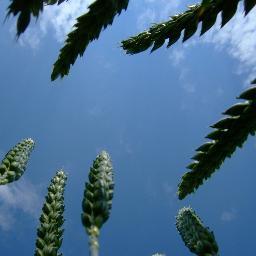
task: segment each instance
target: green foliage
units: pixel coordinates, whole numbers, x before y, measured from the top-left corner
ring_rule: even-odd
[[[31,18],[31,16],[38,18],[39,14],[43,11],[44,5],[49,5],[56,4],[56,3],[60,4],[66,0],[28,0],[24,1],[18,0],[12,0],[10,5],[8,7],[7,17],[8,16],[12,14],[13,16],[19,15],[18,19],[17,20],[17,36],[19,37],[27,28],[30,22]]]
[[[218,246],[215,240],[214,234],[209,229],[205,227],[200,219],[192,209],[184,207],[184,208],[180,209],[177,217],[176,218],[176,225],[177,229],[183,240],[185,244],[189,249],[192,252],[199,256],[218,256]]]
[[[195,160],[186,167],[191,170],[184,174],[178,188],[178,196],[181,200],[194,191],[219,168],[226,158],[231,156],[237,147],[242,147],[249,134],[254,135],[256,131],[256,86],[253,86],[237,97],[246,101],[235,104],[223,113],[226,117],[211,126],[214,130],[205,137],[211,140],[198,147],[196,154],[191,158]],[[202,0],[201,4],[192,5],[183,13],[173,16],[168,21],[153,25],[149,30],[122,42],[123,49],[129,54],[135,54],[147,50],[150,46],[152,51],[158,49],[168,40],[168,47],[175,43],[183,34],[183,43],[196,33],[199,23],[201,23],[201,35],[208,31],[216,22],[217,16],[221,12],[222,22],[222,28],[236,13],[239,1],[243,1],[246,16],[256,4],[256,0]],[[112,25],[114,18],[127,8],[129,0],[96,0],[88,7],[89,11],[78,18],[73,31],[69,33],[53,69],[51,77],[52,80],[68,75],[70,68],[75,62],[78,56],[82,56],[90,42],[99,38],[101,31]],[[114,185],[111,159],[106,151],[102,151],[95,159],[89,173],[89,180],[86,184],[83,198],[81,219],[89,238],[90,256],[98,256],[100,229],[109,218],[112,204]],[[35,256],[61,256],[62,254],[58,252],[61,246],[63,238],[64,208],[64,190],[67,178],[63,170],[59,170],[51,181],[42,211],[39,227],[37,233]],[[213,233],[202,222],[192,209],[184,207],[180,210],[176,219],[176,226],[185,244],[191,252],[201,256],[218,256],[218,247]],[[0,166],[0,186],[19,179],[23,175],[31,152],[34,147],[34,140],[26,139],[19,143],[7,153]],[[11,0],[8,10],[7,15],[18,15],[17,24],[17,34],[18,38],[26,29],[30,22],[31,16],[38,17],[45,5],[60,4],[66,0]],[[151,256],[165,256],[157,253]],[[256,85],[256,78],[252,83]]]
[[[98,238],[100,230],[102,226],[109,218],[110,212],[112,205],[113,191],[114,187],[113,174],[113,170],[111,161],[110,157],[106,151],[102,151],[96,158],[93,165],[90,169],[89,176],[89,181],[85,185],[84,197],[82,202],[82,206],[83,212],[81,216],[82,222],[89,236],[91,249],[93,251],[98,251]]]
[[[207,142],[198,148],[196,155],[192,157],[195,161],[188,165],[187,168],[192,170],[184,174],[178,188],[178,193],[179,199],[182,199],[199,187],[205,179],[209,178],[215,170],[219,169],[221,165],[227,157],[231,157],[231,156],[237,147],[241,147],[246,140],[249,134],[254,135],[256,130],[256,86],[252,86],[237,98],[247,100],[244,102],[236,104],[223,113],[228,116],[211,126],[211,127],[216,129],[205,137],[212,141]]]
[[[51,181],[50,185],[48,188],[48,193],[45,198],[45,202],[42,209],[42,213],[40,219],[40,225],[37,230],[37,234],[36,247],[34,255],[37,256],[60,256],[63,254],[59,254],[58,251],[61,246],[62,242],[62,238],[64,230],[62,228],[64,221],[64,216],[63,218],[64,210],[64,190],[67,178],[63,170],[59,170]]]
[[[200,22],[202,22],[201,35],[208,31],[215,23],[218,15],[221,11],[222,21],[221,27],[223,26],[233,17],[236,12],[238,3],[241,0],[203,0],[201,4],[193,5],[188,7],[188,10],[184,12],[171,17],[168,21],[153,25],[149,30],[143,32],[126,40],[122,41],[122,47],[126,52],[128,54],[136,54],[146,50],[152,46],[153,46],[151,52],[159,48],[164,44],[165,40],[168,40],[168,44],[167,47],[169,47],[177,41],[181,37],[182,31],[184,31],[183,42],[190,38],[195,33]],[[248,14],[251,9],[255,6],[256,2],[255,0],[244,0],[244,6],[245,14]]]
[[[30,154],[34,147],[35,142],[31,139],[29,138],[23,140],[13,147],[5,156],[0,166],[0,185],[4,185],[8,183],[10,183],[17,180],[24,174],[26,167]]]
[[[127,8],[129,0],[97,0],[88,7],[89,11],[83,15],[77,18],[77,22],[74,26],[74,30],[68,34],[64,47],[60,51],[60,53],[58,58],[54,65],[51,77],[52,81],[56,79],[60,76],[62,77],[69,74],[70,66],[74,64],[78,56],[82,56],[89,43],[98,38],[103,28],[104,30],[107,26],[112,24],[115,16],[120,13]]]

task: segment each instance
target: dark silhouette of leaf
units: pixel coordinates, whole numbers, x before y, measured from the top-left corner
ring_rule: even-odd
[[[256,1],[254,0],[244,0],[244,5],[245,15],[247,15],[256,4]]]
[[[60,1],[54,0],[25,0],[27,1],[19,0],[12,0],[11,4],[8,6],[7,13],[7,17],[11,15],[11,14],[14,16],[19,15],[18,19],[17,20],[17,37],[19,37],[27,28],[30,22],[31,18],[31,16],[38,18],[39,14],[43,11],[44,5],[47,5],[60,4],[66,0],[58,0]]]
[[[190,6],[188,10],[183,13],[173,16],[168,21],[153,25],[152,27],[145,31],[135,36],[129,38],[121,42],[121,45],[127,54],[136,54],[146,50],[153,45],[153,50],[157,49],[163,45],[163,39],[168,40],[168,44],[167,47],[169,47],[177,41],[180,37],[183,30],[184,32],[183,42],[190,38],[196,31],[199,24],[202,23],[201,36],[207,31],[215,24],[218,13],[222,13],[222,27],[233,17],[236,12],[238,3],[240,1],[244,1],[245,15],[255,6],[255,0],[248,0],[250,1],[242,0],[203,0],[201,4]],[[158,43],[161,42],[162,44]]]
[[[221,25],[222,27],[233,17],[237,10],[237,8],[238,2],[241,0],[234,0],[230,1],[225,1],[223,2],[222,11],[222,23]]]
[[[237,147],[241,147],[246,140],[249,134],[254,135],[256,130],[256,86],[252,86],[240,95],[238,98],[246,100],[245,102],[237,104],[225,111],[224,114],[229,116],[219,121],[212,126],[215,130],[206,136],[211,141],[204,144],[195,151],[199,152],[191,159],[197,160],[186,167],[191,170],[184,174],[178,187],[178,195],[179,199],[183,199],[189,194],[193,192],[220,167],[227,157],[231,157],[231,156]]]
[[[101,31],[113,23],[114,17],[122,12],[122,10],[126,10],[128,5],[129,0],[97,0],[88,7],[89,11],[77,19],[77,22],[74,26],[74,30],[68,34],[64,47],[60,51],[59,56],[57,60],[54,64],[53,70],[51,75],[51,79],[54,80],[60,76],[61,77],[69,74],[70,66],[74,64],[78,56],[82,56],[89,43],[99,38]]]

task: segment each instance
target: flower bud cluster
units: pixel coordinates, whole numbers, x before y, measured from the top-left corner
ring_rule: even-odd
[[[19,179],[23,174],[26,168],[27,163],[30,155],[33,149],[35,144],[33,140],[30,138],[23,140],[11,149],[5,156],[0,166],[0,185],[2,185],[13,182],[14,181]]]
[[[64,230],[62,228],[64,221],[63,212],[64,214],[64,190],[67,178],[63,170],[61,170],[56,173],[55,177],[51,180],[51,184],[48,188],[48,193],[45,198],[45,202],[42,209],[42,213],[40,217],[40,225],[37,231],[37,238],[36,243],[35,256],[59,256],[58,251],[62,243],[62,238]]]
[[[215,240],[214,234],[208,229],[210,228],[205,227],[199,218],[196,214],[192,209],[188,207],[189,208],[183,207],[185,208],[180,209],[177,217],[176,218],[176,225],[177,229],[181,236],[185,244],[190,250],[192,252],[199,256],[218,256],[218,246]]]
[[[98,233],[102,225],[106,222],[109,217],[112,205],[113,191],[114,187],[113,176],[113,170],[111,161],[110,157],[106,151],[102,151],[96,158],[97,159],[93,162],[93,166],[90,168],[89,177],[89,182],[87,182],[85,186],[84,197],[82,202],[82,206],[83,212],[81,218],[82,218],[82,222],[85,227],[88,234],[91,235],[92,231],[94,236],[98,236],[96,233]],[[95,233],[95,229],[99,230]]]

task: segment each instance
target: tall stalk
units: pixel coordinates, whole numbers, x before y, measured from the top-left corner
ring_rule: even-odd
[[[89,237],[89,242],[90,256],[99,256],[99,244],[98,240],[100,232],[101,226],[109,219],[110,212],[112,205],[113,191],[114,187],[113,176],[113,170],[111,161],[110,157],[106,151],[102,151],[96,158],[93,165],[90,169],[89,176],[89,181],[85,185],[84,197],[82,203],[82,207],[83,211],[81,216],[82,222],[84,226]]]

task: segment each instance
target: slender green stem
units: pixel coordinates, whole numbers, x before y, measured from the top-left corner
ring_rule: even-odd
[[[99,229],[95,226],[91,228],[89,232],[89,244],[90,256],[99,256],[99,244],[98,240],[99,234]]]
[[[98,238],[95,236],[90,236],[89,239],[90,255],[91,256],[98,256],[99,254],[99,249]]]

